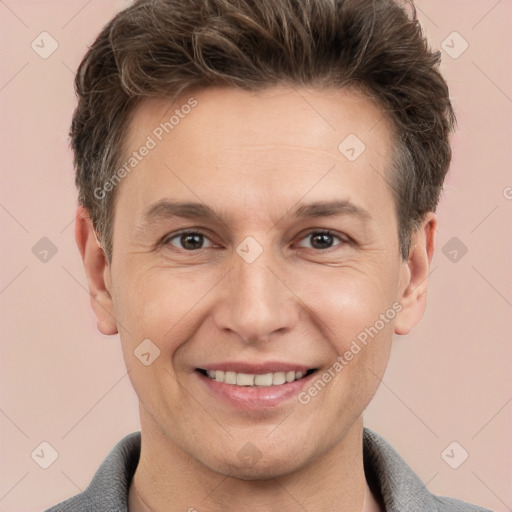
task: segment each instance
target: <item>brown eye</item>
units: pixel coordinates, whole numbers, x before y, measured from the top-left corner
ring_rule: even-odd
[[[205,235],[199,232],[191,231],[185,231],[177,234],[165,240],[164,244],[168,245],[172,245],[181,249],[188,251],[193,251],[205,248],[203,245],[206,240],[210,241]],[[210,243],[210,247],[214,245]]]
[[[339,245],[346,243],[341,237],[329,231],[312,231],[303,238],[303,241],[310,239],[311,248],[319,250],[323,250],[328,249],[334,246]],[[334,244],[335,239],[339,240],[341,243]],[[304,247],[301,240],[300,246]]]

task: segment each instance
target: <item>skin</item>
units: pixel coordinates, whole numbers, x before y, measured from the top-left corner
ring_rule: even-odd
[[[127,154],[139,148],[158,125],[192,95],[199,104],[117,185],[112,260],[108,263],[95,236],[88,212],[80,207],[76,219],[76,238],[83,260],[99,330],[106,335],[120,334],[126,366],[139,399],[142,439],[141,458],[130,489],[130,510],[181,511],[194,507],[199,511],[295,511],[382,510],[365,479],[362,458],[362,414],[377,389],[388,362],[393,334],[406,334],[419,322],[425,307],[428,271],[434,248],[436,216],[430,212],[413,236],[408,261],[401,260],[394,200],[388,184],[394,130],[378,107],[354,90],[302,89],[274,86],[258,93],[218,87],[185,94],[173,105],[162,99],[145,100],[134,110],[126,140]],[[229,361],[287,361],[317,369],[321,376],[366,328],[372,325],[395,303],[403,309],[305,406],[293,398],[274,408],[259,411],[235,409],[213,397],[194,371],[201,364]],[[143,211],[163,199],[200,202],[216,210],[224,220],[165,217],[143,223]],[[336,217],[296,218],[289,215],[300,204],[344,199],[367,211],[367,220],[346,213]],[[352,163],[337,148],[347,134],[357,134],[367,149]],[[137,346],[148,337],[160,349],[160,356],[147,367],[133,355]],[[254,238],[264,251],[253,263],[247,263],[235,250],[248,235]],[[255,465],[245,465],[237,454],[250,441],[261,453]],[[176,233],[193,228],[205,233],[192,251]],[[327,229],[335,232],[324,250],[315,245],[314,232]]]

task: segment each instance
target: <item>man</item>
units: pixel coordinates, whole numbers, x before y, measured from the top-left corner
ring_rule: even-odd
[[[156,0],[141,0],[116,16],[103,30],[81,63],[76,80],[78,103],[71,130],[80,203],[76,218],[76,239],[83,260],[99,330],[106,335],[119,333],[130,378],[139,399],[141,431],[122,440],[108,456],[85,492],[49,510],[54,511],[131,511],[476,511],[485,509],[452,499],[433,496],[390,445],[376,433],[363,427],[362,413],[377,390],[389,357],[393,334],[407,334],[419,321],[424,311],[436,224],[435,209],[451,157],[449,137],[455,121],[446,84],[438,70],[439,55],[430,51],[414,16],[392,0]]]

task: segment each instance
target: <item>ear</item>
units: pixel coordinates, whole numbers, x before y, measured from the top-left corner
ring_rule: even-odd
[[[435,233],[437,225],[437,218],[433,212],[429,212],[424,219],[420,226],[411,237],[411,245],[408,260],[402,263],[399,295],[398,300],[402,307],[396,317],[395,326],[395,333],[401,335],[407,334],[418,324],[424,313],[426,304],[428,277],[431,263],[434,252],[435,238]]]
[[[88,210],[81,206],[77,211],[75,219],[75,239],[81,255],[89,286],[90,298],[92,307],[97,319],[97,326],[99,331],[103,334],[108,335],[112,335],[118,332],[114,314],[113,302],[110,291],[111,285],[110,269],[104,252],[97,238]]]

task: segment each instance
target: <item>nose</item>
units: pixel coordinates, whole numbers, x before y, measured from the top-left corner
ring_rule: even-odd
[[[244,260],[236,251],[233,255],[233,267],[228,276],[215,310],[214,318],[217,328],[235,333],[247,344],[266,341],[274,337],[278,333],[282,334],[292,329],[297,323],[299,316],[299,300],[285,280],[289,273],[271,257],[271,250],[267,247],[256,260],[251,262]]]

